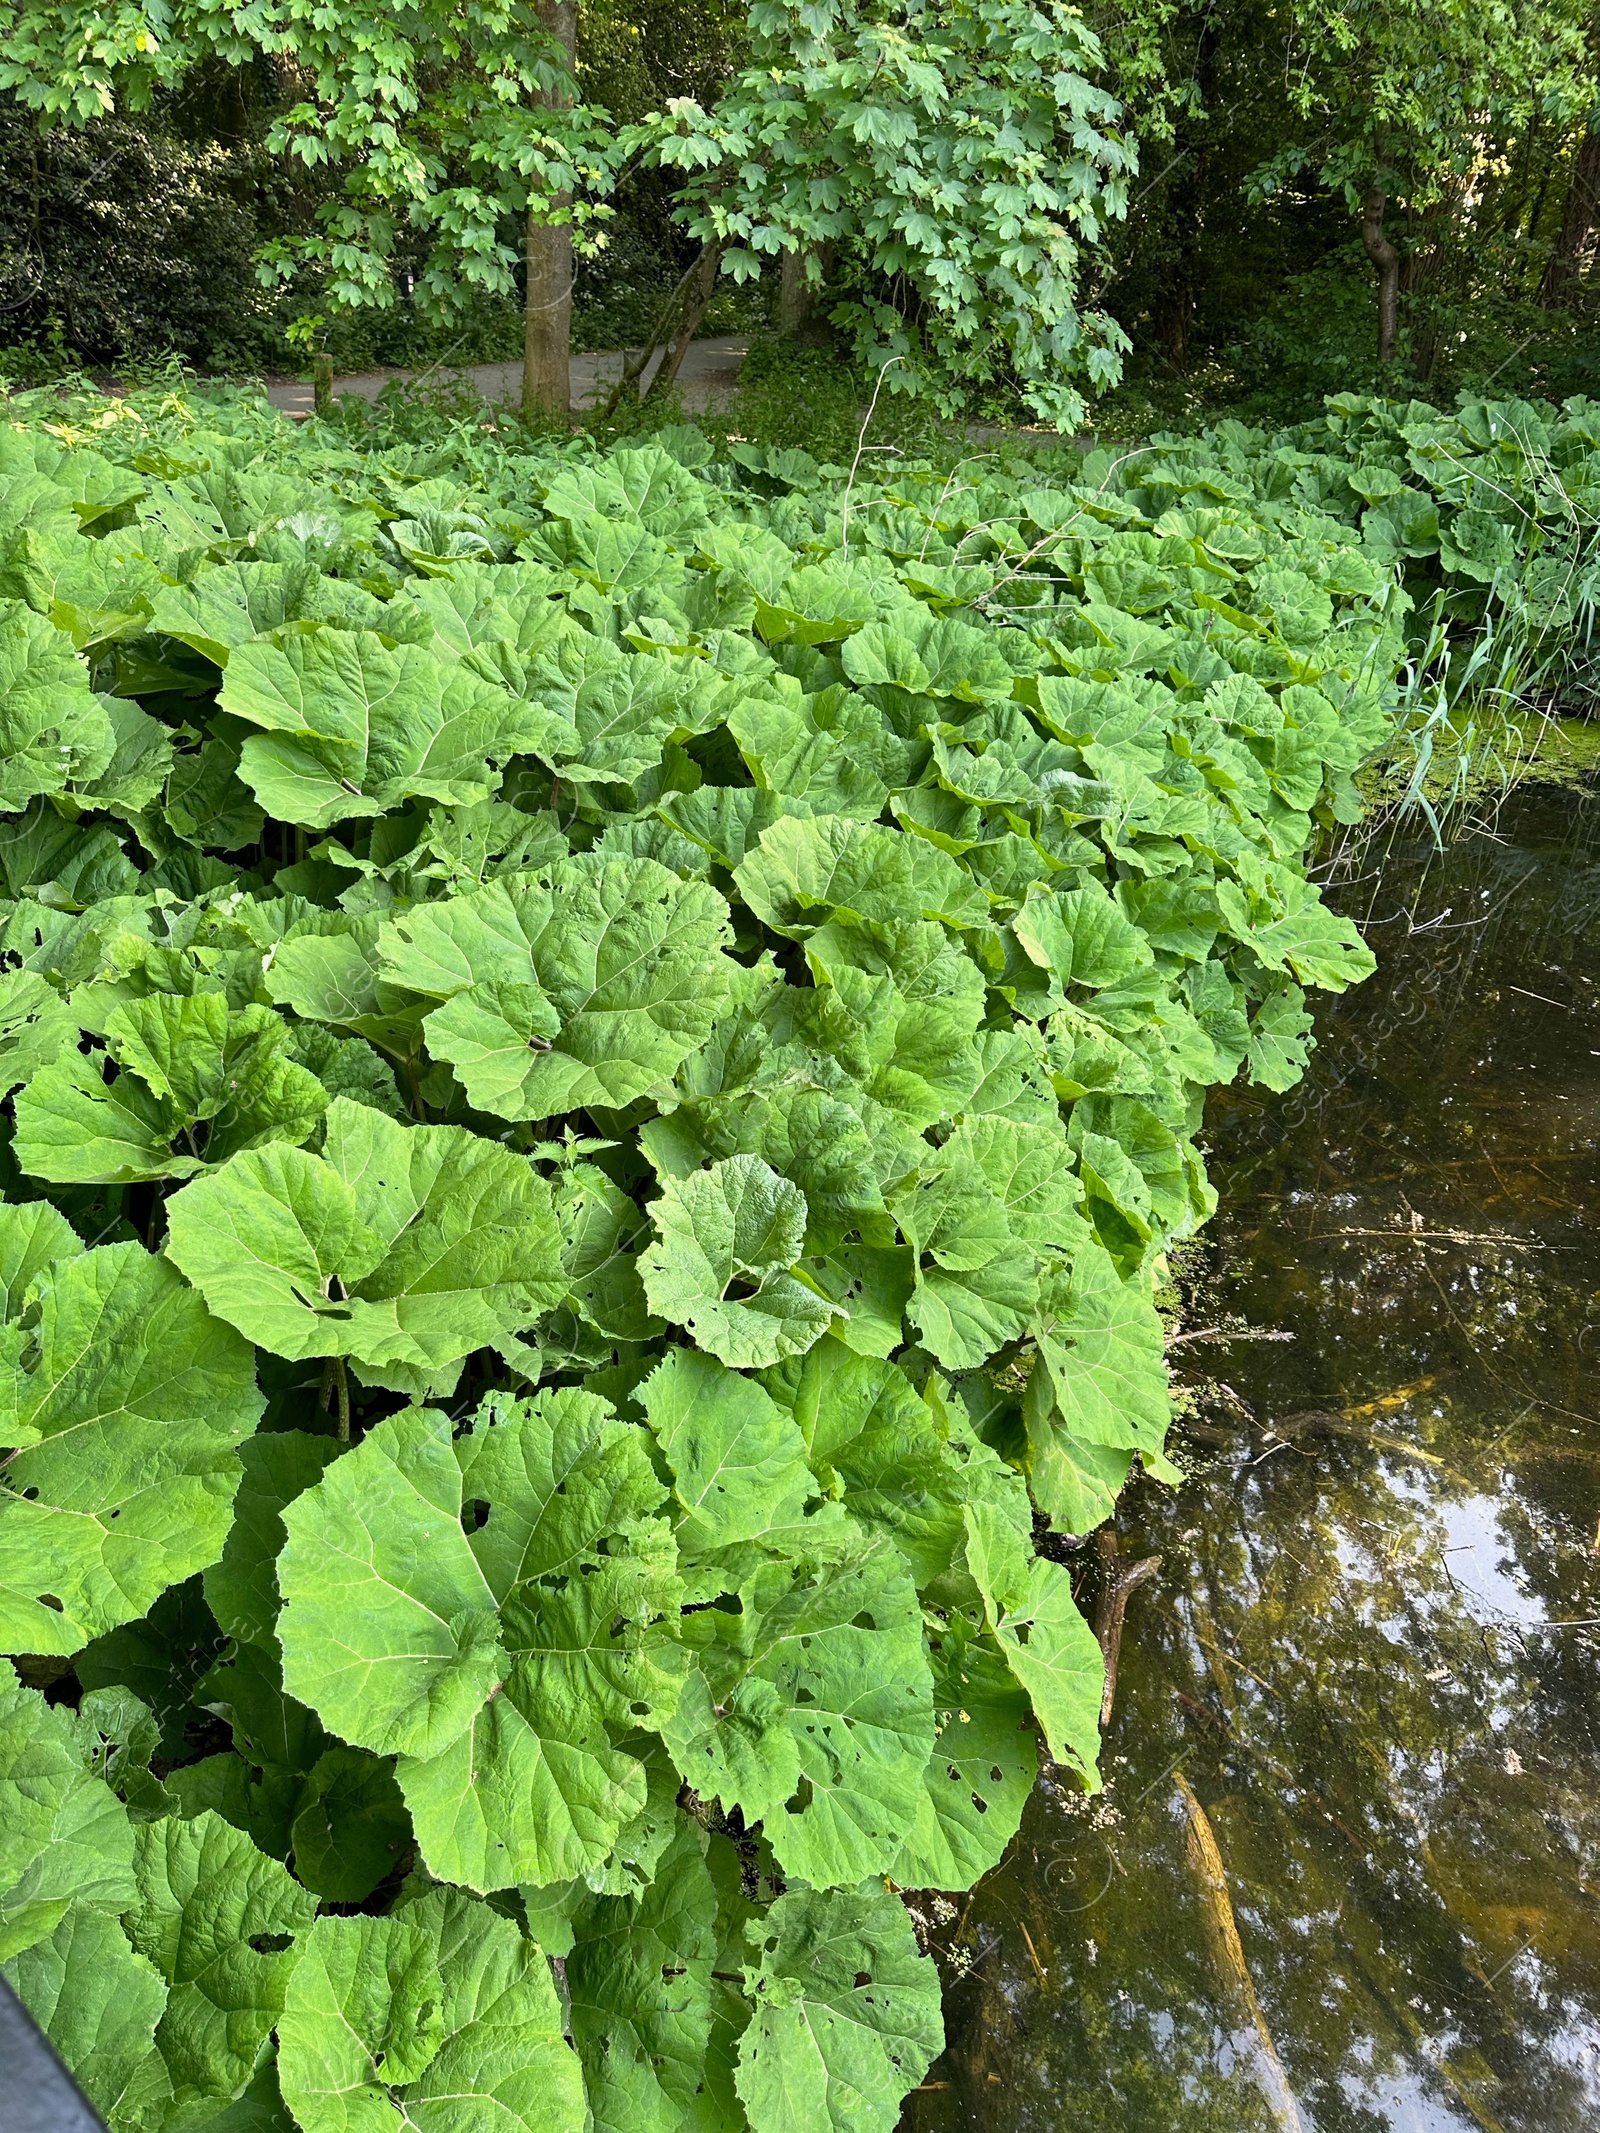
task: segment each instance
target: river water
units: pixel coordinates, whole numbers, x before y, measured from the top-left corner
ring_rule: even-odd
[[[1224,1197],[1188,1296],[1187,1326],[1293,1336],[1189,1340],[1176,1350],[1192,1416],[1175,1441],[1191,1479],[1178,1493],[1142,1483],[1118,1512],[1117,1565],[1160,1554],[1160,1570],[1130,1594],[1099,1801],[1043,1780],[1012,1852],[942,1933],[950,2047],[906,2109],[914,2133],[1280,2133],[1584,2133],[1600,2122],[1600,1228],[1600,805],[1570,792],[1526,790],[1443,854],[1397,842],[1369,852],[1337,891],[1380,957],[1374,981],[1321,1007],[1310,1075],[1289,1095],[1224,1091],[1208,1117],[1211,1169]],[[1076,1559],[1089,1609],[1108,1567],[1093,1547]]]

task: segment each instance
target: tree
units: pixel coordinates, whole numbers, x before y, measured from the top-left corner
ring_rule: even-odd
[[[1584,255],[1600,217],[1600,17],[1590,25],[1586,70],[1577,110],[1583,127],[1573,159],[1562,219],[1541,285],[1540,299],[1547,308],[1560,309],[1570,303],[1580,276]]]
[[[744,281],[783,253],[802,256],[813,295],[822,290],[821,247],[830,247],[835,269],[822,306],[860,361],[896,390],[928,393],[947,414],[971,407],[986,387],[1013,380],[1037,415],[1069,428],[1084,412],[1080,381],[1114,382],[1127,341],[1111,318],[1080,305],[1081,254],[1124,209],[1136,150],[1119,130],[1117,102],[1088,78],[1102,63],[1101,45],[1073,7],[1046,0],[753,0],[749,59],[713,110],[681,100],[633,134],[631,145],[685,176],[679,213],[728,275]]]
[[[321,271],[336,304],[385,307],[396,302],[395,261],[404,232],[424,247],[415,296],[426,310],[447,318],[471,291],[502,295],[513,289],[520,245],[507,233],[527,226],[532,303],[548,304],[551,273],[570,284],[570,246],[599,240],[617,137],[605,114],[581,99],[573,76],[573,0],[360,0],[328,0],[311,9],[294,0],[255,0],[246,8],[208,0],[124,0],[109,11],[90,0],[4,0],[0,7],[0,82],[47,123],[78,124],[117,108],[139,113],[158,86],[171,86],[208,64],[243,66],[264,57],[276,63],[286,97],[268,132],[268,148],[333,181],[317,204],[314,231],[269,245],[261,263],[265,276],[285,281],[307,265]],[[524,404],[566,409],[563,309],[529,330]],[[561,359],[550,354],[547,319],[556,327]]]
[[[257,0],[245,10],[210,0],[129,0],[108,16],[90,0],[0,0],[0,80],[49,123],[76,123],[119,105],[132,111],[204,62],[275,61],[287,93],[268,146],[329,180],[311,231],[269,246],[262,271],[281,280],[314,266],[338,305],[391,305],[402,241],[424,247],[415,300],[446,317],[469,290],[503,294],[513,286],[520,229],[528,279],[524,409],[565,408],[572,249],[599,244],[622,159],[683,175],[677,216],[705,247],[662,331],[679,354],[720,270],[743,280],[786,251],[803,255],[814,285],[825,245],[837,276],[824,306],[861,361],[953,413],[991,385],[1015,381],[1038,415],[1069,425],[1082,415],[1080,381],[1111,382],[1125,341],[1113,321],[1079,303],[1080,254],[1122,210],[1135,151],[1118,130],[1116,101],[1091,82],[1101,48],[1074,8],[1046,0],[753,0],[746,62],[713,105],[678,98],[640,125],[622,129],[581,93],[575,70],[577,0],[334,0],[308,11],[296,0]]]
[[[1362,241],[1376,276],[1378,361],[1392,365],[1399,353],[1401,254],[1389,223],[1396,208],[1419,214],[1464,198],[1485,181],[1496,137],[1524,125],[1541,104],[1568,102],[1584,63],[1584,21],[1577,0],[1355,0],[1296,0],[1284,59],[1301,128],[1290,142],[1254,176],[1253,187],[1259,198],[1304,172],[1344,200],[1359,220]]]
[[[532,421],[539,412],[565,412],[571,404],[570,331],[572,300],[573,250],[570,191],[558,194],[550,205],[566,214],[556,220],[543,200],[531,198],[526,209],[524,356],[521,401],[523,419]],[[540,90],[541,101],[554,110],[569,107],[573,100],[566,87],[576,73],[577,0],[544,0],[543,21],[560,50],[567,81],[553,82]]]

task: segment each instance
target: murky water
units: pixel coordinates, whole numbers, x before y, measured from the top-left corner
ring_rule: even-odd
[[[1578,2133],[1600,2126],[1600,1225],[1600,801],[1529,792],[1443,857],[1401,849],[1341,894],[1381,957],[1375,981],[1322,1011],[1312,1075],[1286,1098],[1230,1091],[1210,1120],[1213,1172],[1225,1195],[1191,1325],[1281,1330],[1293,1339],[1190,1340],[1179,1352],[1196,1391],[1183,1492],[1143,1486],[1118,1516],[1118,1563],[1161,1554],[1160,1571],[1130,1594],[1101,1803],[1040,1789],[1012,1855],[945,1931],[951,2048],[907,2110],[916,2133],[1250,2133],[1299,2125],[1308,2133]],[[1081,1594],[1090,1605],[1105,1564],[1087,1561]]]

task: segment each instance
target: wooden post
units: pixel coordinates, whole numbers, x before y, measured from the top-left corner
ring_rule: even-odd
[[[333,382],[334,378],[332,355],[325,351],[315,351],[312,357],[313,412],[320,418],[330,417],[334,410]]]

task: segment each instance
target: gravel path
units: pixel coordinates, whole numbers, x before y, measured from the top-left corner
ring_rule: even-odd
[[[692,341],[676,380],[685,407],[689,412],[703,411],[734,389],[747,344],[743,337],[723,337]],[[574,409],[591,406],[601,388],[617,379],[626,358],[625,350],[573,356],[571,364]],[[473,381],[487,403],[515,402],[520,396],[521,364],[507,362],[432,372],[442,378],[461,378]],[[431,375],[407,371],[384,371],[336,378],[335,394],[352,393],[373,401],[389,380]],[[292,416],[305,416],[312,410],[312,389],[309,383],[269,385],[267,393],[270,403]]]

